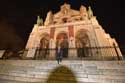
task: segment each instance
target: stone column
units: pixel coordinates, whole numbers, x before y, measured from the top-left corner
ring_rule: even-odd
[[[52,27],[50,30],[50,35],[49,48],[49,59],[55,59],[55,51],[56,53],[55,49],[56,45],[54,44],[56,44],[54,39],[55,33],[55,27]]]
[[[69,39],[69,52],[68,53],[69,59],[77,58],[77,53],[75,45],[74,30],[74,28],[71,24],[69,27],[68,25],[68,29]]]
[[[54,39],[50,39],[50,42],[49,49],[50,47],[49,51],[50,49],[49,53],[50,51],[49,55],[49,59],[55,59],[55,51],[56,53],[55,49],[55,45],[56,47]]]
[[[72,36],[69,40],[69,52],[68,53],[69,59],[71,59],[74,58],[72,59],[77,58],[77,50],[75,46],[75,40]]]

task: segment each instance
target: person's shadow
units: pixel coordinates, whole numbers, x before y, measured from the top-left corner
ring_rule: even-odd
[[[68,68],[64,66],[59,66],[61,67],[58,67],[51,72],[46,82],[47,83],[77,83],[76,78],[73,72]]]

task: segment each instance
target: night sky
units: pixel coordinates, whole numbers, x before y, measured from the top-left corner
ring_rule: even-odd
[[[117,41],[121,47],[125,47],[125,31],[124,27],[125,17],[125,6],[123,1],[119,0],[1,0],[0,5],[0,43],[3,41],[2,44],[4,49],[4,44],[5,44],[5,48],[11,46],[11,43],[6,42],[6,43],[3,42],[7,41],[11,41],[13,44],[16,43],[16,46],[21,46],[19,47],[24,48],[26,43],[28,39],[28,37],[33,27],[36,22],[37,16],[39,15],[45,20],[46,15],[49,10],[52,10],[53,12],[54,13],[58,11],[59,11],[60,5],[61,5],[65,2],[69,3],[73,9],[78,9],[78,11],[81,4],[86,6],[87,7],[90,5],[92,7],[94,14],[97,18],[99,22],[108,34],[109,33],[112,37],[116,38]],[[9,45],[7,46],[6,46],[7,44]],[[5,32],[7,33],[4,33]],[[12,47],[13,49],[13,46]]]

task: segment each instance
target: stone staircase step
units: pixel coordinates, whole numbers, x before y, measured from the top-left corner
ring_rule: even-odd
[[[0,83],[46,83],[46,80],[52,81],[47,83],[76,83],[76,79],[77,81],[77,83],[125,83],[122,81],[125,81],[125,61],[92,61],[74,60],[64,60],[59,64],[57,64],[57,61],[53,60],[46,61],[46,60],[41,61],[39,60],[18,60],[0,60]],[[52,74],[52,78],[51,76]],[[60,68],[61,67],[63,68]],[[102,81],[104,82],[101,82]]]

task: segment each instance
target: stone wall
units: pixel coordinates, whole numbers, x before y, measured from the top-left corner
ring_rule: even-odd
[[[0,83],[119,83],[124,83],[125,81],[125,61],[79,61],[72,60],[68,61],[66,60],[59,64],[58,65],[56,61],[47,61],[41,60],[43,61],[37,60],[1,60],[0,63]],[[49,81],[49,82],[48,81],[49,78]]]

